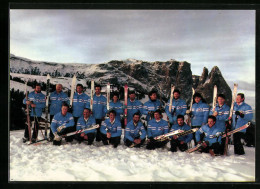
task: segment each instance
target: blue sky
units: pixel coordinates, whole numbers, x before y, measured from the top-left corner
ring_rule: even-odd
[[[235,82],[240,83],[241,89],[255,91],[255,10],[25,10],[14,9],[10,11],[10,52],[15,55],[35,60],[64,63],[100,63],[107,62],[111,60],[123,60],[129,58],[148,61],[164,61],[172,59],[179,61],[186,61],[190,63],[193,74],[198,75],[202,74],[203,66],[207,67],[210,71],[213,66],[218,66],[227,82],[231,85]]]

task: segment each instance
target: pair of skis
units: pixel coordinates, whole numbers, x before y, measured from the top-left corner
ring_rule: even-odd
[[[172,136],[177,135],[178,137],[183,136],[196,132],[198,129],[199,128],[194,128],[186,131],[180,130],[176,130],[166,134],[158,136],[154,138],[155,140],[162,141],[169,140],[169,137]]]

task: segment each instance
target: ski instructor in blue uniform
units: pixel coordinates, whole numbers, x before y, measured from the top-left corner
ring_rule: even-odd
[[[33,91],[28,94],[28,99],[26,102],[26,97],[23,101],[24,104],[28,104],[29,105],[31,109],[30,118],[31,121],[35,121],[32,137],[31,142],[32,140],[32,143],[36,142],[36,139],[38,135],[39,124],[38,122],[41,118],[43,108],[45,108],[46,104],[45,96],[41,91],[41,86],[40,84],[36,84]],[[24,135],[23,142],[25,142],[29,140],[29,135],[28,126],[26,126]]]
[[[170,101],[170,99],[166,105],[165,110],[165,111],[169,119],[170,125],[178,124],[177,123],[177,116],[179,115],[183,115],[183,117],[186,113],[187,107],[186,102],[182,99],[180,99],[180,91],[177,89],[176,88],[173,92],[173,96],[172,105],[171,111],[169,111]]]
[[[161,103],[160,102],[157,98],[157,92],[153,90],[149,92],[148,97],[149,95],[149,99],[148,101],[144,103],[143,108],[143,114],[147,116],[146,117],[147,122],[154,118],[154,112],[161,107]]]
[[[59,113],[61,110],[62,104],[65,103],[69,104],[69,99],[67,94],[62,91],[62,84],[56,84],[56,90],[50,94],[50,123],[51,123],[53,118],[55,114]],[[49,140],[52,141],[53,141],[54,136],[50,129]]]
[[[61,143],[61,139],[62,139],[61,135],[64,135],[70,132],[76,131],[74,129],[74,119],[71,113],[68,112],[69,106],[68,104],[64,103],[63,103],[62,107],[61,112],[57,113],[54,117],[51,124],[51,129],[54,135],[53,145],[60,145]],[[71,142],[72,141],[74,136],[67,136],[69,137],[65,137],[65,139],[67,142]]]
[[[143,112],[143,105],[140,101],[136,99],[136,96],[135,91],[129,91],[129,98],[127,102],[127,123],[128,123],[132,120],[134,113],[137,113],[139,111],[140,116],[142,116]]]
[[[232,120],[232,130],[236,129],[248,123],[253,117],[253,112],[251,106],[247,104],[244,102],[245,98],[244,94],[242,93],[238,93],[236,99],[236,101],[234,105]],[[243,146],[241,142],[241,138],[244,138],[246,131],[246,129],[245,129],[233,134],[234,142],[234,153],[240,155],[241,155],[245,154]]]

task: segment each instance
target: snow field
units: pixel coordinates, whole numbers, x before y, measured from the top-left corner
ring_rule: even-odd
[[[231,145],[229,151],[229,156],[225,157],[224,156],[212,157],[207,153],[198,154],[194,153],[190,154],[180,151],[173,153],[169,151],[170,144],[168,143],[165,149],[147,150],[143,147],[139,149],[137,148],[128,148],[121,143],[115,150],[112,146],[105,146],[100,142],[94,142],[94,145],[89,146],[84,143],[79,144],[75,141],[72,143],[67,143],[63,140],[62,146],[53,146],[52,143],[46,143],[35,146],[22,143],[23,130],[10,131],[10,181],[150,181],[183,182],[236,182],[245,181],[253,182],[255,179],[255,148],[245,147],[246,154],[243,156],[236,156],[233,152],[233,146]],[[42,136],[39,131],[39,138]]]

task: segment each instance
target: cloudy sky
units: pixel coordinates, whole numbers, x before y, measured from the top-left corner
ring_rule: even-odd
[[[111,60],[123,60],[129,58],[148,61],[164,61],[172,59],[180,61],[188,61],[191,65],[192,73],[200,76],[205,65],[210,71],[213,66],[218,66],[228,83],[239,82],[245,90],[254,90],[255,82],[255,10],[22,10],[14,9],[10,11],[10,53],[19,56],[28,58],[34,60],[65,63],[100,63],[107,62]]]

